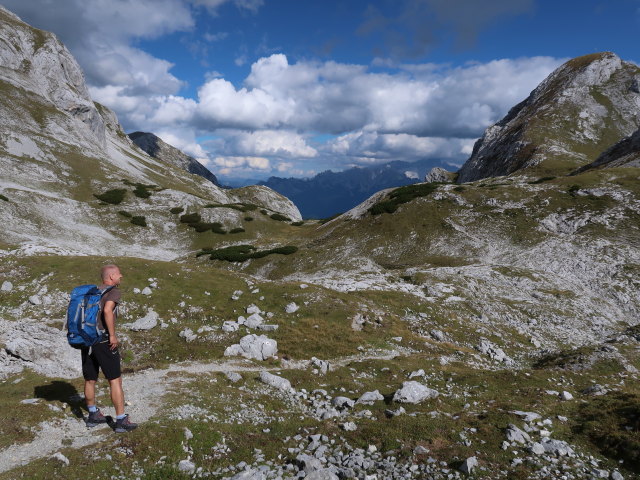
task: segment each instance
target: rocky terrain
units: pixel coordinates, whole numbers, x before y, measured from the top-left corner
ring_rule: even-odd
[[[431,171],[426,182],[381,190],[345,214],[328,221],[304,221],[290,200],[261,185],[226,191],[160,157],[154,159],[136,147],[121,130],[112,112],[90,101],[76,63],[54,36],[28,27],[5,10],[0,10],[2,113],[0,211],[5,228],[0,239],[0,443],[0,480],[21,478],[186,479],[198,478],[259,479],[623,479],[640,478],[640,176],[633,159],[638,119],[626,81],[637,68],[607,53],[573,60],[556,72],[502,122],[491,151],[486,135],[463,170],[478,180],[455,185],[447,172]],[[74,286],[95,281],[100,265],[116,261],[124,273],[118,331],[122,346],[126,410],[141,426],[129,434],[115,434],[109,425],[88,429],[78,353],[67,346],[63,325],[69,293]],[[503,159],[477,152],[503,151],[516,120],[525,132],[532,125],[519,116],[531,111],[560,114],[551,85],[560,85],[569,109],[576,96],[611,100],[627,118],[605,141],[589,113],[570,135],[563,129],[536,130],[546,145],[564,145],[567,155],[545,151],[543,173],[511,153]],[[97,406],[113,417],[106,381],[98,381]],[[591,164],[602,153],[608,168],[575,169]],[[60,88],[34,73],[49,69]]]

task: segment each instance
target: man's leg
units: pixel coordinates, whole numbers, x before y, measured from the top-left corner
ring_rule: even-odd
[[[111,399],[117,416],[124,414],[124,395],[122,387],[122,376],[117,378],[109,380]]]
[[[85,380],[84,392],[86,404],[87,408],[91,407],[95,407],[96,404],[95,399],[95,388],[96,380]]]

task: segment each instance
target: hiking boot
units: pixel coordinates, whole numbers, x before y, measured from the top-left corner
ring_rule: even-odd
[[[86,426],[89,427],[93,427],[97,426],[101,424],[107,423],[107,418],[101,413],[99,409],[98,409],[94,412],[89,412],[89,414],[86,421]]]
[[[116,419],[115,430],[116,433],[123,433],[128,432],[137,428],[138,424],[131,422],[127,413],[124,418],[120,419]]]

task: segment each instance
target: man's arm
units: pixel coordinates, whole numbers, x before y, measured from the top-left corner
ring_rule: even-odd
[[[110,349],[113,350],[117,348],[119,343],[117,337],[115,333],[115,319],[114,310],[116,305],[114,301],[110,300],[106,301],[104,306],[103,313],[105,325],[109,333],[109,339]]]

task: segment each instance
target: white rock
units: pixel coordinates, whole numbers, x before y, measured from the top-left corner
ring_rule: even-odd
[[[186,328],[179,333],[179,337],[184,338],[187,342],[191,342],[197,339],[197,336],[190,328]]]
[[[56,452],[55,454],[51,455],[50,459],[51,458],[56,460],[63,464],[63,465],[68,466],[70,463],[67,457],[65,456],[60,452]]]
[[[403,403],[418,403],[430,398],[436,398],[439,394],[439,392],[415,381],[407,381],[403,383],[402,388],[396,391],[392,400]]]
[[[225,477],[231,480],[264,480],[267,478],[265,473],[261,470],[255,469],[251,469],[243,471],[237,474],[232,477]]]
[[[356,431],[357,429],[357,425],[353,422],[346,422],[341,425],[341,428],[346,431]]]
[[[377,390],[373,390],[375,391],[366,392],[357,399],[356,404],[373,405],[376,401],[380,401],[384,400],[384,396]]]
[[[564,391],[559,394],[559,395],[562,400],[568,401],[573,399],[574,398],[572,394],[570,392]]]
[[[530,447],[531,452],[537,455],[541,455],[545,453],[545,449],[541,443],[536,442]]]
[[[423,377],[425,376],[425,372],[423,369],[419,369],[419,370],[412,372],[410,374],[408,378],[410,379],[416,377]]]
[[[191,474],[195,472],[196,468],[195,464],[189,460],[184,459],[186,460],[181,460],[178,465],[178,470],[186,473]]]
[[[531,440],[529,435],[525,432],[520,429],[516,426],[510,423],[507,428],[506,435],[507,440],[511,442],[516,442],[522,444],[526,444]]]
[[[29,297],[28,300],[32,305],[41,305],[42,303],[42,302],[41,298],[37,295],[33,295]]]
[[[291,390],[291,385],[290,381],[284,378],[270,373],[263,370],[260,374],[260,380],[264,383],[280,390],[287,391]]]
[[[272,324],[261,324],[256,327],[257,330],[265,331],[269,332],[276,331],[279,327],[278,325]]]
[[[478,462],[476,457],[472,456],[464,460],[462,464],[458,469],[464,473],[471,474],[474,468],[478,467]]]
[[[285,308],[285,312],[288,313],[292,313],[296,312],[299,308],[299,306],[294,302],[290,302],[292,303],[287,304]]]
[[[302,285],[301,283],[299,287],[302,289],[304,289],[308,288],[308,285],[303,283]]]
[[[611,474],[611,479],[614,480],[624,480],[624,477],[616,470],[614,470]]]
[[[123,324],[123,327],[133,331],[144,331],[152,329],[158,325],[159,315],[153,309],[149,309],[147,314],[143,317],[140,318],[133,323]]]
[[[232,321],[225,321],[222,326],[222,330],[225,332],[233,332],[238,330],[240,325],[236,322]]]
[[[144,295],[151,295],[152,292],[151,288],[147,287],[146,287],[140,292]]]
[[[246,313],[250,315],[252,314],[261,313],[261,311],[256,305],[252,304],[247,307],[246,308]]]
[[[242,338],[239,344],[232,345],[225,350],[224,355],[227,356],[242,356],[246,358],[262,360],[275,356],[277,352],[277,342],[263,335],[250,334]]]
[[[239,373],[235,372],[225,372],[225,377],[233,383],[236,383],[242,380],[242,376]]]
[[[136,294],[140,294],[141,292],[141,290],[140,289],[136,287],[137,288],[133,288],[133,293]]]
[[[0,291],[9,292],[13,289],[13,285],[12,282],[8,281],[4,281],[2,284],[1,288],[0,286]]]
[[[353,408],[355,402],[351,399],[343,396],[337,396],[332,399],[331,404],[338,409]]]
[[[193,437],[193,433],[186,427],[185,426],[184,431],[185,439],[188,440],[192,439]]]
[[[264,320],[262,316],[257,313],[255,313],[251,315],[245,320],[244,325],[248,327],[249,328],[256,328],[260,325],[264,323]]]
[[[424,181],[427,183],[437,182],[450,183],[451,181],[450,175],[448,171],[442,168],[438,167],[433,167],[426,175]]]

